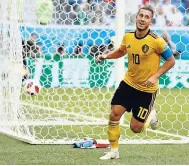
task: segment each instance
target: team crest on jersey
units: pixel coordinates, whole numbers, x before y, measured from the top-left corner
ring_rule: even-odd
[[[149,49],[149,46],[145,44],[145,45],[142,46],[142,49],[143,53],[147,53]]]

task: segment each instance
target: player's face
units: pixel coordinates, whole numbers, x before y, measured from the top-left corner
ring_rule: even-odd
[[[141,31],[147,29],[152,22],[152,15],[151,11],[143,9],[141,9],[137,15],[136,18],[136,25],[137,29]]]

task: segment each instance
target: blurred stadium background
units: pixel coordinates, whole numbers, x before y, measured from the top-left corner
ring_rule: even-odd
[[[82,47],[82,53],[87,54],[91,53],[91,47],[95,45],[108,45],[111,41],[111,37],[115,35],[116,17],[116,6],[114,0],[67,0],[46,0],[26,1],[23,9],[28,12],[23,12],[22,19],[25,24],[29,24],[34,26],[39,25],[50,25],[54,26],[54,29],[41,27],[37,28],[30,26],[24,26],[23,31],[23,39],[29,39],[30,33],[37,33],[39,36],[37,43],[41,46],[43,55],[50,54],[51,57],[56,50],[57,46],[64,44],[65,49],[64,54],[72,54],[76,53],[77,47]],[[188,54],[185,52],[186,46],[189,40],[186,32],[189,21],[188,0],[150,0],[137,0],[133,1],[125,0],[125,10],[123,11],[125,16],[125,26],[129,26],[126,29],[127,31],[131,29],[135,26],[135,19],[137,11],[141,6],[150,5],[156,12],[152,28],[159,29],[161,34],[161,30],[166,27],[171,30],[167,31],[171,36],[172,41],[177,45],[177,49],[183,52],[182,58],[188,58]],[[72,29],[77,27],[72,25],[79,25],[80,31],[78,32]],[[94,28],[98,28],[98,31],[91,33],[90,28]],[[65,33],[65,27],[72,30]],[[28,18],[28,13],[31,16]]]
[[[46,61],[54,60],[57,61],[61,58],[71,58],[75,57],[82,58],[91,58],[97,56],[98,54],[102,54],[112,50],[115,46],[116,16],[116,3],[112,0],[60,0],[37,0],[29,1],[25,0],[22,14],[20,22],[25,24],[21,27],[22,37],[23,40],[35,40],[36,45],[40,48],[40,52],[35,56],[42,58]],[[150,0],[152,1],[144,0],[137,0],[133,1],[125,0],[124,21],[125,19],[125,31],[133,30],[135,27],[135,19],[137,10],[142,6],[146,5],[150,5],[156,12],[152,29],[161,35],[165,29],[169,40],[173,43],[176,50],[181,53],[176,59],[189,60],[188,46],[189,40],[188,30],[189,18],[188,1],[186,0],[178,1],[180,0]],[[47,86],[61,86],[59,81],[53,77],[51,81],[47,80],[48,84]],[[39,74],[41,70],[41,67],[36,66],[37,73]],[[85,75],[83,79],[86,80],[89,75]],[[53,76],[58,77],[58,74],[53,74]],[[70,80],[69,75],[71,74],[64,75],[69,77],[67,79]],[[164,83],[160,83],[162,88]],[[22,0],[19,1],[22,5]],[[35,39],[32,38],[35,34]],[[18,9],[19,12],[22,9]],[[30,16],[28,19],[28,13]],[[61,51],[57,50],[61,49]]]

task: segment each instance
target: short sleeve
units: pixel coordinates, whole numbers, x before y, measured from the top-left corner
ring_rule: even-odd
[[[166,60],[170,58],[172,55],[173,57],[173,54],[170,48],[163,38],[160,37],[156,39],[156,53],[160,55]]]
[[[127,50],[126,47],[126,36],[125,34],[122,40],[122,42],[119,49],[120,49],[120,50],[125,52]]]

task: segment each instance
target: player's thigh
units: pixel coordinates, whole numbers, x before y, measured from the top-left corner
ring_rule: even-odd
[[[133,118],[142,123],[146,123],[145,122],[147,119],[150,113],[154,103],[156,97],[156,93],[149,93],[138,91],[135,94],[135,100],[133,101],[134,103],[132,108]]]
[[[125,113],[126,109],[126,108],[120,105],[112,105],[111,110],[110,116],[110,120],[115,121],[119,121],[122,115]]]

